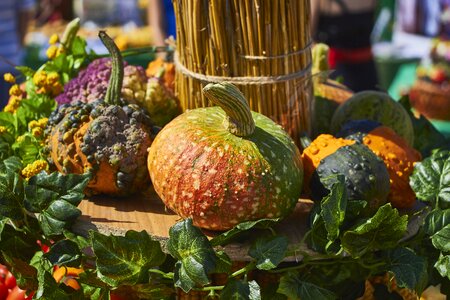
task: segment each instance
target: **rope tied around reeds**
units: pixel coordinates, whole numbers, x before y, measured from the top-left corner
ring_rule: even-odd
[[[305,68],[293,73],[283,75],[271,76],[235,76],[231,77],[225,76],[221,76],[207,75],[189,70],[186,66],[182,64],[179,58],[178,52],[175,52],[174,57],[174,62],[176,70],[187,76],[198,80],[203,82],[207,82],[218,83],[226,81],[234,84],[243,85],[253,85],[270,84],[284,82],[293,80],[305,77],[305,79],[309,78],[312,67],[312,63],[308,64]],[[278,57],[280,58],[289,56],[291,54],[286,54],[285,56],[281,55]],[[259,57],[250,57],[250,59],[262,59]],[[271,59],[273,57],[267,57],[267,59]]]

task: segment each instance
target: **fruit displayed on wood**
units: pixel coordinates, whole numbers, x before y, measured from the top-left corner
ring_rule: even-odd
[[[336,133],[340,131],[343,125],[349,121],[366,119],[379,122],[386,126],[390,127],[407,141],[409,145],[413,145],[414,139],[414,132],[412,122],[406,110],[399,103],[395,101],[386,93],[374,91],[364,91],[355,94],[349,99],[338,107],[333,116],[331,123],[331,129],[332,133]]]
[[[351,139],[364,144],[383,160],[389,173],[390,181],[390,191],[388,199],[395,208],[410,208],[415,204],[416,197],[409,184],[409,177],[412,173],[414,169],[414,164],[422,159],[420,153],[413,148],[401,137],[390,128],[374,121],[363,120],[352,121],[344,125],[342,130],[337,135],[346,139]]]
[[[168,207],[184,218],[192,218],[195,225],[203,228],[215,230],[224,230],[244,221],[268,218],[284,217],[292,211],[300,196],[303,178],[303,171],[299,151],[290,137],[281,127],[268,118],[258,113],[251,112],[248,104],[242,93],[233,85],[228,83],[207,84],[203,91],[208,99],[219,106],[189,110],[173,120],[160,131],[149,150],[148,163],[149,171],[155,190]]]
[[[112,55],[112,71],[105,97],[94,102],[61,105],[49,118],[48,128],[50,132],[48,143],[51,161],[60,172],[81,174],[88,171],[92,172],[92,178],[89,185],[90,192],[96,194],[125,195],[140,191],[149,185],[149,179],[146,167],[147,149],[152,142],[151,133],[152,123],[149,117],[136,105],[126,104],[120,98],[123,76],[123,62],[119,51],[112,41],[104,32],[100,32],[99,36]]]
[[[312,72],[313,76],[314,102],[314,135],[316,136],[325,133],[330,133],[330,125],[333,114],[339,105],[344,102],[352,96],[353,92],[345,86],[334,80],[328,78],[329,73],[328,56],[329,48],[327,45],[318,43],[312,48],[313,64]]]
[[[327,177],[336,174],[341,174],[345,176],[345,183],[349,200],[364,200],[368,202],[365,212],[369,215],[373,214],[382,204],[386,203],[389,192],[389,174],[382,160],[377,157],[372,151],[365,146],[357,143],[353,140],[337,138],[327,134],[322,134],[313,141],[303,137],[302,142],[305,149],[302,154],[304,170],[304,184],[306,188],[310,190],[312,198],[316,201],[321,199],[328,194],[328,186],[324,183]]]
[[[90,63],[85,69],[79,72],[78,76],[69,81],[64,87],[64,92],[55,98],[59,105],[64,104],[72,104],[78,102],[91,103],[104,98],[106,94],[112,70],[112,62],[110,58],[99,58]],[[143,68],[139,66],[125,65],[124,72],[124,76],[121,94],[124,99],[132,103],[138,101],[142,101],[145,97],[147,77]]]

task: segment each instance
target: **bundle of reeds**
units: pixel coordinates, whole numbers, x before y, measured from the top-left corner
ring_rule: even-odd
[[[311,106],[311,92],[310,71],[311,64],[310,7],[310,0],[173,0],[177,25],[177,43],[175,61],[177,69],[176,92],[184,109],[189,109],[208,106],[208,101],[201,93],[202,87],[209,82],[229,81],[237,85],[248,99],[251,109],[265,114],[284,127],[294,139],[298,141],[299,133],[310,130]]]

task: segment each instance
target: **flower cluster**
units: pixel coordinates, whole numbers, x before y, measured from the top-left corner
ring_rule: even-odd
[[[60,81],[60,75],[56,72],[52,72],[48,73],[43,70],[36,72],[33,77],[33,82],[37,89],[37,94],[47,94],[50,96],[54,97],[58,95],[63,91],[63,87]]]
[[[24,95],[24,92],[23,92],[18,84],[16,84],[16,80],[14,76],[10,73],[6,73],[5,75],[4,73],[4,80],[9,83],[13,84],[9,91],[10,98],[9,99],[8,103],[5,107],[4,110],[5,112],[14,113],[20,105],[20,103]]]
[[[64,53],[64,49],[65,50],[63,45],[57,45],[58,42],[59,44],[59,39],[58,35],[54,34],[50,37],[49,41],[50,47],[47,49],[46,54],[49,59],[53,59],[57,57],[61,54]]]
[[[21,172],[21,174],[24,178],[28,179],[44,170],[47,170],[48,166],[48,165],[47,161],[43,160],[37,160],[32,163],[28,164]]]
[[[37,138],[42,137],[46,126],[48,122],[48,118],[42,118],[38,120],[33,120],[29,122],[28,126],[33,136]]]

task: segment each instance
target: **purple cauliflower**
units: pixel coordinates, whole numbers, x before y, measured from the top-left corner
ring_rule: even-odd
[[[99,99],[103,99],[106,93],[111,72],[111,68],[112,66],[110,58],[100,58],[91,63],[74,78],[69,81],[64,87],[64,92],[56,97],[57,105],[68,104],[72,104],[77,102],[90,103]],[[139,66],[128,66],[124,63],[125,67],[124,72],[124,81],[122,89],[122,97],[129,102],[132,103],[140,102],[145,95],[147,79],[143,68]]]

